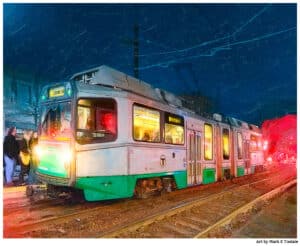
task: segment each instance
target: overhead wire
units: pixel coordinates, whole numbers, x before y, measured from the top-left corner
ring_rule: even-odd
[[[195,59],[201,57],[209,57],[213,56],[219,51],[229,49],[233,46],[250,43],[252,42],[259,41],[263,39],[265,39],[278,35],[294,30],[296,30],[296,27],[290,27],[292,28],[285,29],[280,31],[274,32],[256,37],[250,39],[239,41],[238,41],[224,45],[212,48],[208,54],[205,53],[196,55],[189,56],[181,58],[178,58],[158,63],[145,66],[139,67],[139,70],[143,70],[155,67],[167,67],[171,64],[172,64],[189,59]]]
[[[207,41],[201,43],[193,46],[182,49],[177,49],[172,51],[160,52],[138,55],[141,57],[151,56],[158,55],[164,55],[169,54],[186,52],[191,50],[195,49],[224,40],[226,40],[230,38],[235,36],[237,33],[242,31],[246,26],[252,22],[269,8],[273,5],[271,4],[269,4],[262,9],[260,10],[232,33],[222,37]]]

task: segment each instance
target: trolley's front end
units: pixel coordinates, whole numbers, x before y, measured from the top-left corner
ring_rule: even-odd
[[[74,91],[70,82],[64,82],[50,86],[46,86],[43,90],[40,103],[40,114],[39,142],[34,151],[39,161],[36,172],[39,180],[44,183],[51,186],[60,186],[64,187],[73,186],[75,182],[75,171],[74,150],[73,148],[74,144],[73,131],[74,127],[73,112],[73,103],[72,103]]]

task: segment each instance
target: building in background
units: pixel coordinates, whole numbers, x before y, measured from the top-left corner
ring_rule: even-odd
[[[38,122],[38,100],[41,89],[46,82],[47,81],[43,82],[39,76],[32,74],[5,67],[3,73],[3,133],[5,136],[7,128],[11,126],[16,126],[19,134],[23,130],[36,130]]]

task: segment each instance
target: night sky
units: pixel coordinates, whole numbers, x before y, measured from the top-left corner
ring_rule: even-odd
[[[262,120],[281,116],[291,112],[296,113],[297,89],[297,69],[296,65],[297,41],[296,4],[184,4],[97,4],[3,4],[3,47],[4,69],[11,68],[38,75],[52,81],[64,80],[77,72],[105,64],[133,76],[133,49],[134,25],[139,25],[139,78],[156,87],[160,87],[176,94],[195,94],[199,93],[212,99],[218,112],[260,125]]]

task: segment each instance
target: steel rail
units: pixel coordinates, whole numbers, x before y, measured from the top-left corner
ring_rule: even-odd
[[[13,230],[19,234],[23,234],[31,231],[44,228],[48,226],[52,223],[66,222],[66,220],[74,218],[78,216],[86,215],[90,215],[90,213],[96,212],[102,209],[104,207],[100,206],[101,207],[90,208],[83,211],[73,212],[69,214],[56,216],[49,218],[45,218],[37,221],[24,224],[21,226],[10,226],[9,228],[5,228],[5,230]],[[237,183],[234,183],[234,187],[231,186],[228,190],[211,195],[207,197],[203,197],[200,199],[203,203],[208,200],[218,198],[216,197],[221,196],[224,194],[232,192],[236,189],[238,189],[245,186],[249,186],[269,180],[274,179],[274,177],[260,180],[250,183],[239,185],[239,181],[242,182],[246,180],[237,178]],[[185,205],[188,204],[192,207],[198,205],[195,203],[199,203],[199,199],[194,200],[189,199],[189,201],[185,203],[176,206],[172,208],[167,210],[171,214],[176,214],[180,209],[184,210]],[[99,232],[95,237],[107,237],[114,234],[111,233],[120,234],[116,232],[128,227],[137,223],[142,225],[142,222],[138,221],[134,221],[128,225],[122,226],[116,229],[103,233],[99,236]],[[159,213],[161,218],[163,218],[166,211],[162,211],[164,212]],[[149,216],[151,217],[156,217],[157,215]],[[147,219],[143,220],[144,221]]]
[[[59,222],[60,221],[65,222],[65,220],[70,219],[74,217],[96,212],[99,210],[103,209],[102,205],[101,207],[90,208],[83,211],[75,212],[70,213],[70,214],[55,216],[50,218],[46,218],[33,222],[26,223],[22,225],[20,230],[19,228],[20,226],[17,226],[9,227],[10,230],[12,230],[24,233],[32,231],[32,230],[37,228],[42,229],[46,227],[50,224],[55,222]],[[236,178],[236,183],[234,183],[234,187],[230,187],[230,189],[223,192],[227,192],[233,189],[246,185],[251,185],[248,183],[240,186],[238,182],[242,182],[246,179],[252,177],[243,176],[241,177]],[[188,199],[188,203],[194,202],[198,202],[198,198],[197,201]],[[20,189],[19,187],[18,191],[25,191],[24,188]],[[25,208],[27,207],[21,207],[17,210],[21,210]],[[217,193],[212,196],[217,196],[221,193]],[[210,197],[211,196],[202,198],[204,200]],[[179,205],[179,207],[184,205],[185,203]],[[253,182],[262,182],[263,180]],[[170,209],[174,209],[178,207],[177,205],[176,207]],[[217,183],[213,183],[212,185],[216,184]],[[220,182],[217,184],[221,184]]]
[[[275,189],[259,197],[239,208],[224,218],[220,220],[203,231],[197,234],[194,238],[205,238],[209,236],[213,231],[230,224],[233,220],[237,218],[238,215],[246,213],[254,208],[258,203],[270,200],[277,195],[284,192],[284,191],[298,183],[296,179],[295,179]]]
[[[208,202],[215,199],[231,193],[239,189],[243,189],[245,187],[249,187],[259,183],[262,183],[268,180],[274,180],[274,175],[273,177],[264,179],[238,186],[228,190],[208,196],[209,197],[203,197],[199,199],[188,202],[183,203],[172,208],[159,212],[156,214],[146,217],[141,220],[135,221],[126,225],[124,225],[109,231],[98,236],[100,238],[113,238],[123,233],[128,233],[128,232],[137,230],[139,228],[144,227],[153,223],[157,221],[162,220],[167,217],[170,217],[177,214]]]
[[[21,225],[8,227],[6,230],[11,230],[15,232],[23,234],[30,231],[38,229],[42,229],[46,227],[50,224],[53,223],[57,223],[61,222],[62,223],[66,221],[67,219],[71,219],[75,217],[87,214],[87,215],[93,212],[97,212],[99,210],[103,209],[103,205],[99,207],[86,209],[82,211],[71,212],[70,214],[56,216],[49,218],[42,219],[32,223],[32,222]]]

